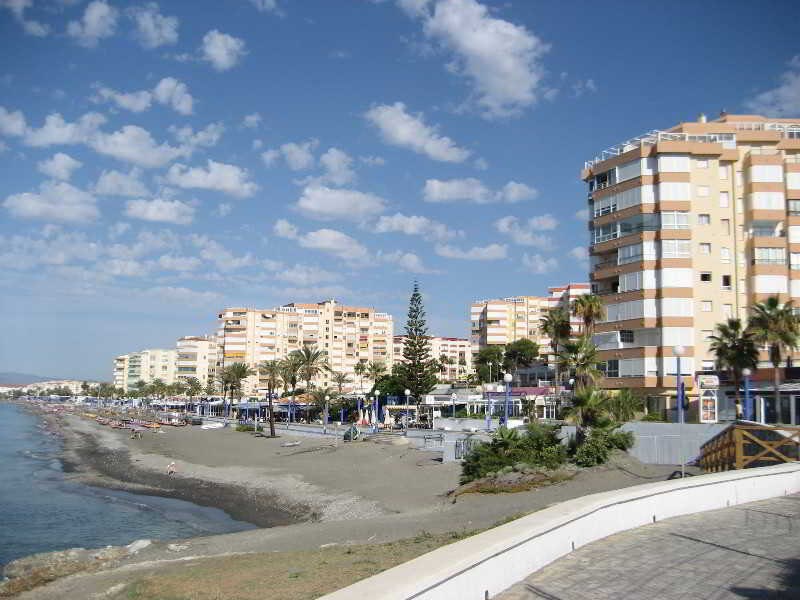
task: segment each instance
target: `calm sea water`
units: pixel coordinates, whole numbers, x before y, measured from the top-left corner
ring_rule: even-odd
[[[232,519],[224,511],[199,506],[184,501],[95,488],[66,480],[58,457],[61,442],[42,428],[40,419],[15,405],[0,403],[0,565],[19,557],[35,553],[76,547],[93,548],[108,545],[123,545],[142,538],[164,540],[253,529],[253,525]]]

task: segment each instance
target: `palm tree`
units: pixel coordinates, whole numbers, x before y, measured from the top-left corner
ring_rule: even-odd
[[[317,350],[316,347],[303,346],[303,348],[290,353],[296,357],[300,365],[300,375],[306,383],[306,392],[310,391],[312,384],[312,380],[322,373],[325,369],[327,365],[327,352],[323,350]]]
[[[454,364],[455,360],[443,354],[441,354],[437,362],[438,364],[439,372],[443,377],[446,381],[447,370],[450,365]]]
[[[729,318],[726,323],[721,323],[716,326],[716,334],[708,337],[712,341],[708,349],[716,355],[716,365],[718,370],[728,370],[734,383],[736,403],[736,419],[742,418],[742,408],[739,388],[742,377],[742,373],[745,368],[755,369],[757,365],[759,352],[754,331],[743,327],[741,320],[737,318]]]
[[[333,382],[337,387],[338,393],[340,396],[343,392],[343,386],[351,382],[348,375],[340,372],[332,371],[331,378]]]
[[[239,397],[241,400],[242,384],[242,380],[256,374],[256,371],[252,369],[249,365],[239,362],[235,362],[224,369],[224,376],[227,380],[228,388],[231,394],[231,404],[233,404],[234,392],[238,392]]]
[[[269,361],[263,361],[259,366],[259,374],[267,379],[269,419],[270,431],[270,437],[275,437],[275,426],[273,406],[273,396],[275,391],[282,380],[283,366],[280,360],[271,360]]]
[[[293,353],[280,362],[281,370],[281,378],[284,385],[290,388],[292,392],[291,397],[291,405],[294,401],[294,393],[296,389],[300,368],[300,363],[297,356]]]
[[[159,378],[155,378],[151,383],[152,392],[156,397],[158,399],[162,397],[166,394],[167,388],[166,384]]]
[[[367,371],[367,362],[359,361],[354,367],[354,374],[360,377],[360,391],[364,392],[363,391],[364,386],[363,383],[363,378]]]
[[[186,392],[190,400],[201,393],[203,388],[200,380],[196,377],[191,377],[186,379]]]
[[[578,297],[572,304],[572,314],[581,318],[583,322],[583,331],[584,335],[592,336],[594,324],[603,317],[603,303],[599,296],[592,294],[587,294]]]
[[[577,434],[576,436],[579,442],[584,438],[584,428],[597,425],[603,425],[605,420],[605,412],[607,404],[607,396],[606,392],[594,388],[586,387],[576,391],[572,399],[572,405],[564,410],[564,414],[565,420],[573,422],[576,426]]]
[[[793,313],[791,300],[781,305],[778,297],[773,296],[762,302],[758,302],[753,306],[748,328],[754,333],[755,340],[759,343],[767,346],[770,360],[773,366],[773,385],[776,408],[780,403],[780,378],[779,367],[784,354],[797,347],[800,330],[797,319]]]
[[[563,308],[555,307],[548,310],[546,314],[540,321],[541,332],[550,338],[550,343],[555,362],[555,374],[556,386],[559,382],[558,360],[558,349],[561,344],[569,339],[571,331],[571,327],[568,314]]]
[[[590,386],[603,375],[597,367],[599,361],[596,347],[587,335],[583,335],[575,341],[569,341],[564,344],[564,349],[560,355],[560,362],[562,367],[565,371],[574,373],[576,384],[576,388],[585,388]]]
[[[642,398],[634,393],[629,389],[622,389],[617,392],[608,396],[605,405],[610,416],[616,421],[621,423],[634,419],[636,414],[644,410],[644,402]]]
[[[336,392],[326,387],[324,388],[317,388],[310,393],[310,398],[313,403],[323,411],[323,425],[326,426],[328,422],[329,406],[329,402],[331,398],[336,396]]]
[[[386,372],[386,366],[384,362],[380,361],[373,361],[368,364],[366,371],[367,377],[373,381],[373,388],[378,379],[383,376]]]

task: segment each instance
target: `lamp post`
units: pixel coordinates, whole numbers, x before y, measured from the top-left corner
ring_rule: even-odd
[[[485,407],[485,413],[486,427],[487,431],[491,431],[491,423],[490,400],[490,394],[493,386],[484,384]]]
[[[677,397],[679,433],[679,444],[681,463],[681,478],[685,478],[685,461],[684,457],[682,432],[684,419],[683,405],[684,401],[684,394],[681,367],[681,357],[685,352],[685,348],[681,345],[677,345],[673,347],[673,353],[677,360]]]
[[[511,388],[513,377],[510,373],[505,373],[503,379],[505,383],[505,395],[504,418],[504,423],[505,427],[508,427],[509,412],[509,408],[511,395]]]
[[[404,426],[405,430],[405,434],[407,437],[408,429],[409,405],[411,392],[410,389],[404,389],[404,393],[406,401],[405,408],[405,421]]]
[[[452,393],[451,394],[451,402],[452,414],[452,418],[455,418],[456,412],[455,406],[455,402],[457,398],[457,394],[454,392]]]
[[[745,403],[743,413],[743,418],[746,420],[753,420],[753,416],[751,410],[750,385],[750,378],[752,374],[752,369],[746,368],[741,371],[744,379]]]
[[[373,419],[374,419],[373,432],[376,433],[378,432],[378,428],[379,416],[378,418],[379,410],[379,402],[380,390],[376,389],[374,394],[374,398]]]
[[[323,420],[323,433],[327,433],[328,417],[328,409],[330,398],[329,394],[324,397],[325,402]]]

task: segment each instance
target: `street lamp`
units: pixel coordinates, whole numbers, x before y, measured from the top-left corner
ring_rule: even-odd
[[[457,397],[457,395],[455,392],[451,393],[451,400],[452,414],[452,418],[455,418],[456,413],[455,404]]]
[[[324,397],[325,402],[323,420],[323,433],[327,433],[328,417],[328,409],[330,398],[329,394]]]
[[[379,409],[379,402],[380,390],[376,389],[374,393],[374,402],[373,415],[374,423],[373,432],[376,433],[378,432],[378,425],[379,417],[378,419]]]
[[[509,412],[509,408],[511,392],[511,386],[513,377],[510,373],[506,373],[503,378],[505,385],[505,396],[504,419],[504,423],[507,428],[508,426]]]
[[[487,431],[491,431],[491,414],[490,407],[491,399],[490,395],[493,390],[493,386],[488,384],[484,384],[485,408],[484,406],[485,412],[486,427]]]
[[[684,423],[684,393],[681,366],[681,356],[685,354],[685,348],[681,345],[677,345],[673,347],[673,354],[677,360],[677,393],[678,423]]]
[[[752,374],[752,370],[749,368],[745,368],[741,371],[744,378],[745,404],[743,413],[745,414],[743,416],[745,420],[753,420],[753,415],[751,409],[750,386],[750,378]],[[739,418],[739,415],[736,416]]]
[[[409,404],[411,392],[410,389],[405,389],[404,394],[406,399],[405,412],[405,434],[407,437],[408,428],[409,408]]]

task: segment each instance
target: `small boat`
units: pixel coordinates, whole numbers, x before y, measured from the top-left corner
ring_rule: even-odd
[[[221,428],[224,426],[223,423],[217,422],[212,422],[210,423],[206,423],[201,426],[201,429],[208,430]]]

